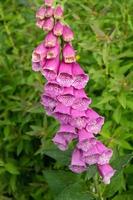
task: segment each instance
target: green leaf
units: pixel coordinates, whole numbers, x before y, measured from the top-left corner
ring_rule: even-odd
[[[122,112],[120,107],[117,107],[114,111],[113,116],[114,120],[119,124],[121,119]]]
[[[43,147],[43,149],[38,150],[42,152],[40,153],[42,153],[54,159],[63,165],[67,165],[65,166],[69,165],[71,156],[71,151],[72,153],[71,149],[68,150],[64,152],[60,151],[53,143],[49,142],[44,144],[46,145]]]
[[[47,181],[50,188],[53,193],[54,194],[56,195],[60,193],[63,189],[69,185],[78,181],[79,180],[79,176],[70,172],[66,172],[62,170],[47,170],[43,171],[43,174],[46,180]]]
[[[118,100],[120,104],[121,104],[124,109],[125,109],[127,105],[126,100],[126,96],[124,92],[122,93],[118,96]]]
[[[17,175],[19,174],[19,170],[18,170],[17,166],[12,163],[7,163],[6,165],[5,163],[5,168],[9,173]]]
[[[111,200],[132,200],[133,198],[132,190],[131,193],[127,194],[129,193],[126,193],[126,192],[120,195],[118,195]]]
[[[113,196],[116,192],[125,188],[125,184],[123,174],[121,171],[120,173],[118,173],[111,179],[111,183],[108,185],[107,185],[103,195],[105,197],[109,197]]]
[[[89,166],[87,171],[86,176],[86,178],[85,176],[86,180],[88,180],[95,176],[96,172],[97,174],[97,170],[96,166],[92,165],[94,166]]]
[[[67,186],[55,199],[56,200],[93,200],[97,198],[94,198],[94,195],[93,197],[86,188],[84,184],[81,182],[77,183],[75,183],[72,185]]]
[[[128,155],[120,156],[119,155],[114,159],[116,160],[113,160],[112,164],[114,168],[118,171],[122,170],[123,168],[127,166],[132,159],[133,158],[133,154],[126,154]]]

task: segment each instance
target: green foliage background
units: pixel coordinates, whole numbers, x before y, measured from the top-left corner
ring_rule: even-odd
[[[67,166],[69,162],[71,150],[65,153],[60,152],[51,142],[51,138],[58,128],[58,123],[53,119],[46,116],[45,112],[40,104],[40,95],[42,91],[44,82],[43,77],[39,74],[32,72],[31,67],[31,54],[35,46],[42,41],[44,37],[44,33],[35,27],[35,12],[44,0],[0,0],[0,200],[104,200],[133,200],[133,165],[132,161],[133,151],[133,125],[132,121],[133,117],[133,89],[132,85],[133,77],[133,10],[133,0],[57,0],[65,6],[65,21],[70,24],[75,32],[74,46],[77,50],[79,62],[90,76],[90,80],[86,88],[88,95],[92,98],[93,102],[92,107],[106,117],[106,122],[99,137],[103,142],[114,150],[114,155],[112,159],[112,164],[117,170],[117,174],[113,177],[110,185],[106,186],[102,184],[94,166],[89,168],[87,172],[80,175],[76,175],[70,172]]]

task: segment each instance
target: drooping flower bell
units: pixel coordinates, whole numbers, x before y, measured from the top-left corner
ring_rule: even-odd
[[[108,164],[104,164],[106,165],[97,165],[98,169],[98,170],[100,174],[103,179],[103,182],[106,184],[110,184],[110,180],[113,175],[114,177],[114,175],[116,171],[117,170],[115,170]]]
[[[84,161],[82,161],[82,154],[80,150],[76,149],[75,149],[72,155],[71,165],[69,167],[73,172],[77,173],[81,173],[87,170],[87,167]]]

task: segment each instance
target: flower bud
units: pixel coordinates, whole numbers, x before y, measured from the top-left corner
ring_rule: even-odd
[[[53,29],[54,25],[54,19],[51,17],[52,18],[48,18],[44,20],[43,29],[45,31],[51,31]]]
[[[73,48],[70,44],[66,44],[63,49],[63,56],[65,63],[72,63],[76,61],[76,57],[75,52]]]
[[[55,25],[53,30],[54,34],[54,35],[59,36],[61,36],[63,33],[63,26],[61,22],[57,21]]]
[[[70,42],[74,39],[74,35],[70,27],[68,26],[64,26],[63,29],[63,38],[65,42]]]
[[[44,7],[43,7],[39,8],[39,9],[36,14],[36,18],[42,20],[45,18],[45,14],[46,10]]]
[[[57,43],[57,37],[51,32],[50,32],[46,35],[44,43],[45,45],[45,47],[55,47]]]
[[[47,7],[45,13],[45,17],[48,18],[53,16],[54,9],[51,7]]]
[[[44,20],[37,19],[36,24],[37,27],[41,29],[43,28]]]
[[[54,13],[55,20],[56,19],[61,19],[63,15],[64,12],[62,7],[60,5],[56,7]]]

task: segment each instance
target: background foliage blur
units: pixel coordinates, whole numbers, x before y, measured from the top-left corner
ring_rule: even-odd
[[[112,165],[117,169],[117,173],[113,178],[111,184],[107,186],[103,184],[96,173],[96,169],[92,167],[85,173],[81,175],[76,175],[70,172],[67,167],[70,157],[70,151],[63,153],[57,150],[55,146],[51,143],[51,139],[58,127],[58,123],[53,119],[46,116],[45,112],[40,104],[40,97],[45,79],[39,74],[32,72],[31,67],[31,56],[33,49],[44,39],[44,33],[35,27],[35,12],[44,0],[0,0],[0,104],[0,200],[91,200],[95,199],[106,200],[133,200],[133,165],[132,161],[133,151],[133,125],[132,121],[133,115],[133,89],[132,85],[133,77],[133,20],[133,0],[67,0],[57,0],[65,5],[65,14],[66,22],[71,25],[75,33],[74,47],[77,48],[78,60],[85,70],[90,76],[90,80],[86,88],[88,95],[92,98],[93,102],[92,107],[106,118],[106,122],[99,137],[103,142],[114,150],[114,155],[112,161]]]

